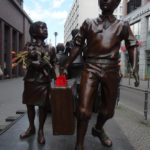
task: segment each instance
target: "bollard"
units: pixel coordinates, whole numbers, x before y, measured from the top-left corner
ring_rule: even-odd
[[[148,76],[148,87],[146,88],[149,88],[149,80],[150,80]]]
[[[148,108],[148,91],[146,89],[145,93],[145,97],[144,106],[144,115],[145,121],[147,124],[147,120]]]
[[[131,73],[130,71],[129,76],[128,85],[132,84],[131,83]]]
[[[117,96],[116,105],[119,106],[120,96],[120,83],[118,86],[117,92]]]

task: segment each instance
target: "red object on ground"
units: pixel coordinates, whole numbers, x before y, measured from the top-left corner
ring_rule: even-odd
[[[59,76],[56,80],[56,86],[67,86],[67,83],[66,76]]]

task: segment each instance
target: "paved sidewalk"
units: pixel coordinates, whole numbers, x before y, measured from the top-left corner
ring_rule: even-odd
[[[20,140],[19,136],[21,132],[22,132],[28,127],[27,116],[26,114],[19,120],[10,128],[0,136],[0,140],[1,150],[29,150],[70,150],[74,149],[76,140],[76,130],[73,135],[53,135],[52,126],[52,119],[50,114],[48,114],[45,125],[44,129],[45,135],[46,143],[47,144],[43,145],[38,144],[37,139],[37,131],[36,134],[26,139],[22,140]],[[106,125],[105,129],[108,135],[109,135],[113,142],[113,147],[109,148],[102,146],[102,145],[97,137],[93,137],[91,133],[91,129],[95,124],[96,120],[96,116],[97,115],[93,114],[91,119],[89,122],[87,133],[85,137],[85,150],[109,150],[107,149],[116,150],[136,150],[129,141],[120,128],[114,119],[109,120]],[[38,119],[37,114],[35,120],[36,128],[38,125]]]
[[[12,79],[2,80],[0,82],[0,127],[10,124],[10,122],[6,122],[5,119],[10,116],[18,117],[21,115],[17,115],[16,112],[16,111],[21,110],[26,110],[26,109],[25,105],[22,104],[22,100],[23,84],[23,78],[16,78]]]
[[[124,133],[128,138],[128,139],[132,144],[136,150],[150,150],[150,123],[146,125],[142,122],[144,122],[144,114],[138,113],[138,109],[135,113],[134,109],[136,108],[133,109],[129,106],[124,104],[122,97],[120,97],[120,100],[121,104],[116,110],[115,119],[121,128]],[[135,81],[132,77],[129,82],[129,78],[122,78],[120,85],[130,88],[142,91],[148,90],[150,93],[150,81],[146,80],[147,81],[140,80],[140,84],[139,87],[135,87],[134,84]],[[144,106],[144,102],[143,100],[143,104]],[[143,97],[144,99],[144,96]],[[149,99],[148,100],[149,102]]]
[[[136,113],[136,112],[129,109],[123,105],[121,105],[115,109],[115,114],[114,118],[122,130],[124,134],[125,134],[129,141],[132,145],[133,147],[134,145],[135,150],[150,150],[150,126],[144,124],[143,122],[144,118],[143,115]]]
[[[150,150],[150,127],[147,126],[141,123],[142,122],[144,117],[136,112],[131,110],[131,109],[126,108],[124,105],[122,105],[118,107],[120,108],[116,108],[116,113],[114,118],[117,123],[132,145],[133,147],[134,145],[135,150]],[[0,81],[0,125],[7,125],[9,124],[5,122],[5,119],[9,116],[17,116],[16,113],[17,110],[26,110],[25,104],[24,106],[22,103],[23,81],[22,78],[14,78],[16,79],[11,79]],[[128,79],[122,79],[122,84],[126,86],[128,85]],[[146,81],[142,81],[142,83],[140,86],[141,89],[144,89],[146,86]],[[135,80],[131,79],[131,86],[129,87],[133,87],[133,83],[134,81]],[[121,102],[123,101],[121,100],[120,100]]]

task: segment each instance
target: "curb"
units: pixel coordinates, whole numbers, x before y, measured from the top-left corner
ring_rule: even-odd
[[[148,91],[150,94],[150,89],[144,88],[146,89],[143,88],[130,86],[122,84],[120,84],[120,86],[129,88],[140,91],[144,91],[142,92]]]

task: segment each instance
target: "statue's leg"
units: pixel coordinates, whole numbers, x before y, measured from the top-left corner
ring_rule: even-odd
[[[83,71],[82,76],[80,88],[79,101],[79,103],[77,115],[77,139],[76,146],[75,150],[83,150],[84,138],[87,130],[88,124],[88,122],[91,116],[92,112],[93,104],[94,100],[98,85],[97,79],[93,73],[87,71]]]
[[[34,120],[35,118],[35,110],[33,105],[27,105],[27,111],[29,122],[29,127],[25,132],[20,135],[21,140],[22,139],[30,136],[34,134],[35,132]]]
[[[38,137],[38,142],[41,144],[45,144],[44,132],[43,131],[45,121],[46,119],[47,113],[46,109],[47,111],[46,107],[43,106],[42,108],[40,105],[39,110],[39,124]]]
[[[113,117],[114,113],[115,106],[117,97],[117,92],[118,84],[120,80],[119,79],[115,73],[109,73],[108,77],[103,79],[102,77],[101,88],[101,99],[102,103],[100,109],[97,119],[97,123],[96,124],[94,128],[93,126],[92,133],[93,135],[99,137],[100,140],[103,145],[108,147],[112,146],[112,142],[111,140],[106,134],[103,128],[104,125],[107,120]]]

